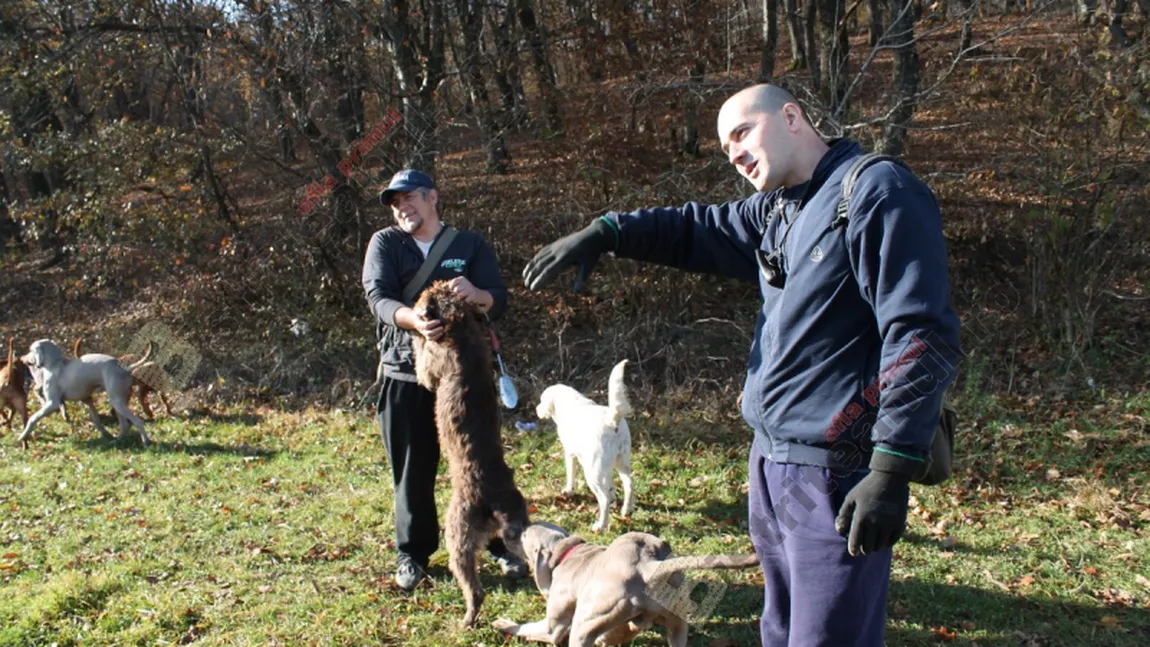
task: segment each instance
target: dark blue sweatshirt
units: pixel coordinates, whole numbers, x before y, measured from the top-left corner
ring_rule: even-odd
[[[366,298],[377,325],[377,334],[385,376],[403,381],[416,382],[411,332],[396,325],[394,315],[401,307],[414,305],[402,301],[403,288],[415,277],[426,258],[411,236],[395,225],[374,233],[365,254],[362,278]],[[496,256],[489,244],[475,232],[460,229],[426,282],[425,286],[439,280],[449,280],[463,275],[477,288],[488,291],[494,300],[487,316],[494,322],[501,317],[507,307],[507,291],[502,282]],[[442,229],[436,239],[443,235]]]
[[[852,196],[847,225],[832,228],[842,178],[850,161],[862,153],[858,143],[838,139],[820,161],[809,183],[718,205],[687,204],[677,208],[657,208],[605,215],[618,229],[617,256],[760,283],[763,302],[750,352],[741,413],[754,430],[762,453],[776,462],[820,465],[843,473],[866,467],[876,444],[886,452],[918,460],[927,455],[938,418],[944,389],[953,381],[960,351],[959,322],[950,305],[946,251],[939,208],[929,188],[906,169],[886,161],[864,170]],[[782,245],[786,283],[781,290],[767,284],[756,255],[769,253]]]

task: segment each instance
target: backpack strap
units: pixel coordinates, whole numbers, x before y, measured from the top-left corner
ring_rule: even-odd
[[[908,168],[902,160],[896,157],[879,153],[867,153],[854,159],[848,168],[841,182],[841,194],[836,209],[836,215],[832,223],[832,228],[846,225],[849,219],[848,214],[850,200],[859,178],[864,170],[874,164],[885,161],[893,162],[903,167]]]
[[[459,231],[444,224],[445,229],[442,234],[435,242],[417,273],[408,284],[404,287],[402,297],[404,304],[409,305],[413,304],[416,297],[423,288],[428,278]]]
[[[949,479],[953,470],[954,440],[957,414],[944,397],[941,407],[938,424],[933,435],[930,448],[921,471],[910,480],[925,485],[937,485]],[[858,180],[864,170],[874,164],[888,160],[905,168],[910,169],[902,160],[896,157],[877,153],[868,153],[854,159],[844,175],[841,185],[841,193],[832,227],[845,226],[849,220],[848,213],[850,200]]]

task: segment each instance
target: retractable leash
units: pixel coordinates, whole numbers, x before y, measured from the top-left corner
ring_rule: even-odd
[[[505,407],[510,410],[516,408],[518,401],[518,396],[516,388],[510,376],[507,375],[500,353],[500,343],[498,338],[490,324],[490,320],[488,319],[488,329],[491,339],[493,350],[498,363],[500,375],[498,382],[500,397]]]

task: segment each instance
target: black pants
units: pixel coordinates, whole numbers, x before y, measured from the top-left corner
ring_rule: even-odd
[[[434,491],[440,453],[434,416],[435,395],[416,383],[384,377],[377,407],[377,418],[391,468],[395,487],[394,508],[396,523],[396,545],[399,552],[410,556],[422,567],[426,567],[430,556],[438,549],[439,529]],[[507,550],[500,538],[493,538],[487,549],[496,557],[507,555]]]

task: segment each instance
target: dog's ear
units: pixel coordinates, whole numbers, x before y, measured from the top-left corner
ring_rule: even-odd
[[[551,552],[544,550],[540,550],[536,555],[533,569],[535,583],[538,589],[545,598],[547,598],[552,579],[551,567],[547,564],[550,560]]]
[[[536,408],[536,416],[540,419],[551,419],[554,414],[554,406],[553,397],[545,391],[541,398],[539,403]]]

